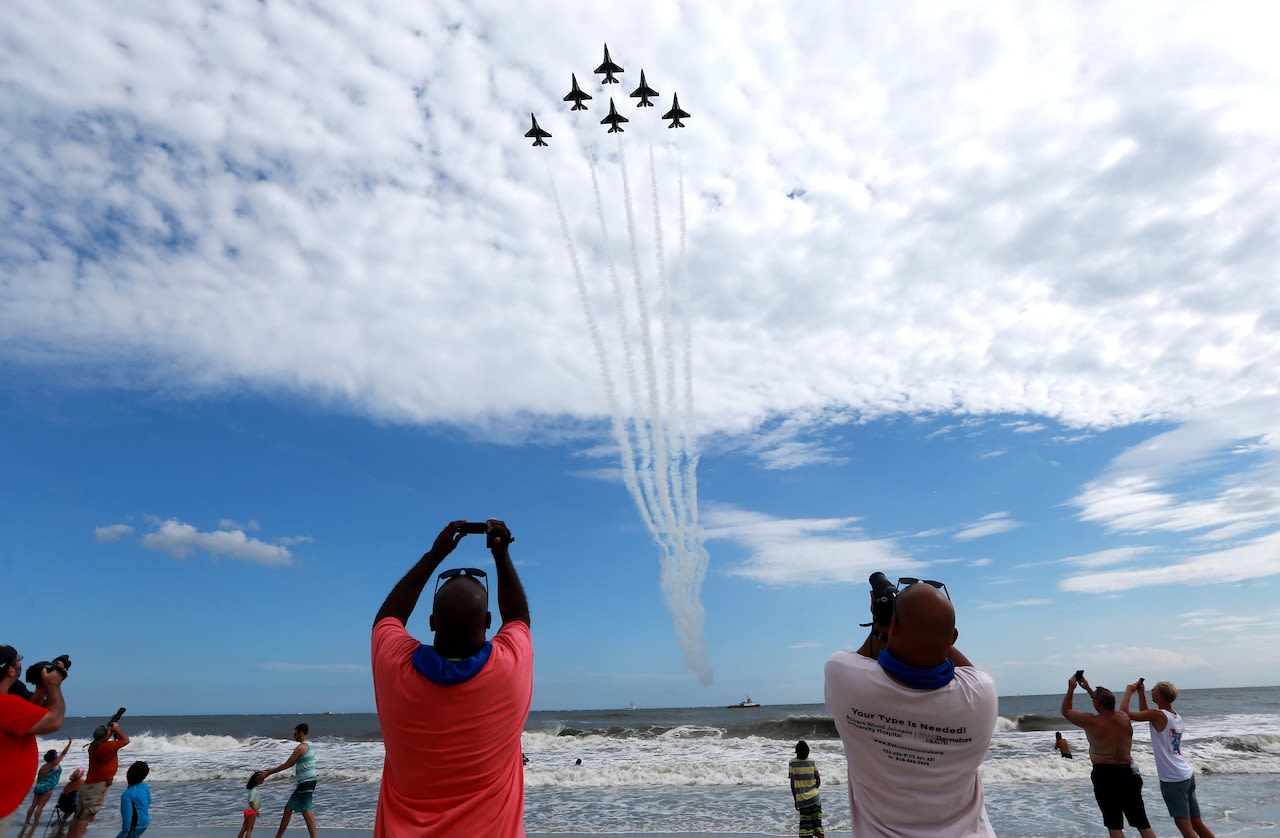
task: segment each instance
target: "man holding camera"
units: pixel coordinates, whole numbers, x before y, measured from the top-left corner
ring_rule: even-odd
[[[109,723],[95,728],[92,741],[88,747],[88,769],[84,784],[78,796],[75,817],[67,834],[67,838],[81,838],[102,808],[119,767],[118,751],[130,743],[129,737],[120,729],[116,715]]]
[[[432,547],[391,591],[376,616],[372,636],[372,664],[376,703],[386,751],[374,831],[375,838],[393,838],[406,835],[480,835],[504,838],[523,836],[523,770],[521,736],[531,703],[533,655],[527,598],[509,555],[510,533],[504,522],[492,519],[481,525],[455,520],[442,530]],[[418,642],[405,626],[426,584],[465,535],[484,533],[496,566],[497,598],[502,625],[491,641],[485,641],[490,623],[487,574],[475,568],[453,568],[438,575],[429,624],[435,635],[432,645]]]
[[[974,667],[953,645],[957,636],[954,609],[941,583],[909,579],[901,593],[879,573],[872,576],[872,631],[858,652],[839,651],[825,665],[825,699],[846,750],[852,831],[854,835],[889,835],[940,838],[995,835],[987,817],[979,768],[987,752],[997,718],[997,691],[992,677]]]
[[[21,805],[38,771],[39,756],[36,736],[61,729],[65,714],[65,704],[61,689],[66,669],[49,665],[40,672],[39,702],[30,701],[9,692],[22,673],[22,657],[13,646],[0,645],[0,838],[6,833],[13,814]]]
[[[1069,679],[1061,710],[1063,717],[1084,730],[1089,744],[1089,754],[1092,764],[1091,777],[1095,798],[1111,838],[1123,838],[1125,819],[1144,838],[1156,838],[1145,812],[1142,794],[1142,778],[1132,764],[1131,751],[1133,732],[1129,716],[1122,710],[1117,710],[1115,695],[1105,687],[1091,688],[1080,670]],[[1074,710],[1072,706],[1074,691],[1078,685],[1090,695],[1096,714]]]

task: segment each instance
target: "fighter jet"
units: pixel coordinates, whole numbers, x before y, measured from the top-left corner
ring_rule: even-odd
[[[543,139],[544,138],[553,136],[550,133],[540,128],[536,120],[536,116],[531,113],[532,126],[530,130],[525,133],[525,137],[534,139],[533,147],[542,146],[549,146]]]
[[[601,120],[601,124],[610,124],[611,126],[607,133],[624,132],[624,129],[620,127],[619,123],[628,122],[627,118],[617,113],[612,97],[610,100],[610,111],[608,116]]]
[[[575,103],[571,109],[574,111],[581,110],[585,110],[588,108],[581,102],[593,98],[581,90],[576,80],[576,74],[571,74],[572,80],[572,90],[562,98],[565,102],[571,101]]]
[[[618,79],[614,77],[613,73],[623,73],[623,68],[614,63],[610,58],[607,43],[604,46],[604,62],[593,71],[597,74],[605,73],[605,77],[601,83],[603,84],[616,83],[620,83]]]
[[[646,82],[644,70],[642,68],[641,75],[640,86],[630,93],[630,97],[635,98],[639,98],[640,102],[637,103],[637,107],[653,107],[653,103],[648,100],[652,97],[659,95],[657,91],[649,87]]]
[[[690,114],[680,108],[678,100],[678,94],[673,94],[673,105],[671,109],[661,117],[672,121],[668,128],[680,128],[685,127],[680,120],[690,118]]]

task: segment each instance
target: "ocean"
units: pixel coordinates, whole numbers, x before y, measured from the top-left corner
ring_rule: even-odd
[[[823,778],[823,804],[829,835],[849,834],[844,752],[823,704],[803,704],[740,709],[699,708],[532,712],[522,741],[527,757],[525,823],[529,833],[728,833],[793,835],[795,818],[788,791],[786,767],[797,738],[809,741]],[[125,716],[122,725],[133,741],[121,754],[121,772],[105,811],[114,817],[125,766],[138,758],[150,763],[155,826],[239,828],[248,774],[283,761],[292,749],[291,730],[300,720],[309,723],[321,779],[316,795],[316,818],[322,827],[372,828],[383,752],[376,714],[313,715]],[[982,770],[990,818],[999,836],[1105,836],[1091,791],[1085,738],[1058,715],[1061,695],[1002,697],[998,726]],[[1280,809],[1280,687],[1182,691],[1176,705],[1189,725],[1184,747],[1194,766],[1205,819],[1218,836],[1280,835],[1274,816]],[[1158,834],[1176,834],[1160,798],[1146,725],[1135,725],[1135,758],[1146,781],[1146,806]],[[98,718],[72,719],[64,723],[63,738],[42,738],[40,749],[61,748],[69,735],[75,739],[62,776],[87,763],[83,747]],[[273,830],[292,786],[291,774],[281,774],[264,785],[261,829]],[[1062,760],[1053,749],[1054,731],[1063,731],[1078,758]]]

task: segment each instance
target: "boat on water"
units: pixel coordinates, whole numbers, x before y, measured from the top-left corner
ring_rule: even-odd
[[[742,701],[731,705],[727,705],[727,709],[734,709],[757,708],[761,706],[758,702],[753,701],[749,695]]]

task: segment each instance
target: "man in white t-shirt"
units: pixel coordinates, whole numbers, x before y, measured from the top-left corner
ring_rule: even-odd
[[[1160,681],[1153,686],[1151,696],[1158,709],[1148,708],[1143,678],[1127,686],[1121,707],[1132,721],[1147,721],[1162,795],[1170,815],[1183,838],[1214,838],[1214,834],[1202,819],[1196,793],[1194,771],[1183,755],[1181,747],[1185,728],[1183,718],[1171,707],[1178,694],[1176,687],[1170,681]],[[1140,710],[1128,711],[1130,698],[1136,691]]]
[[[914,582],[899,593],[888,626],[873,603],[874,623],[871,634],[858,652],[842,651],[831,656],[825,667],[825,699],[846,750],[852,831],[855,836],[888,835],[927,838],[995,837],[986,812],[979,768],[988,750],[997,717],[997,691],[992,677],[976,668],[952,645],[957,637],[954,608],[938,583]]]

